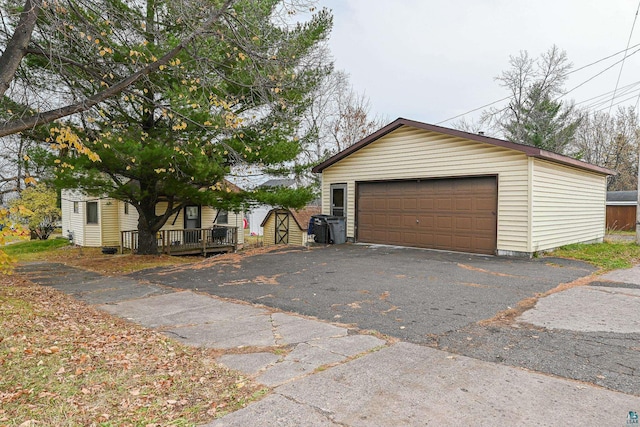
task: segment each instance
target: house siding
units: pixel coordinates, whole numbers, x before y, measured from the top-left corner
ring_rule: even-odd
[[[66,224],[62,231],[66,237],[69,237],[69,231],[73,232],[74,244],[82,246],[86,246],[85,239],[86,211],[86,196],[77,191],[69,190],[63,190],[61,193],[62,200],[61,207],[62,209],[63,223]],[[73,203],[78,201],[78,213],[73,213]]]
[[[88,198],[81,204],[84,209],[81,209],[81,216],[84,226],[84,240],[83,246],[92,247],[98,247],[102,246],[102,229],[101,225],[103,221],[102,215],[103,209],[103,205],[98,198]],[[87,210],[87,202],[97,202],[98,216],[97,214],[98,224],[88,224],[86,216]]]
[[[125,202],[118,201],[119,221],[119,231],[126,231],[137,230],[138,224],[138,215],[137,211],[134,206],[130,205],[128,209],[128,214],[125,214]]]
[[[498,175],[498,212],[497,249],[506,251],[523,252],[528,251],[529,221],[529,210],[528,164],[526,154],[500,147],[405,126],[403,126],[323,170],[322,185],[322,213],[330,213],[330,184],[347,183],[347,210],[346,215],[347,237],[353,239],[356,234],[355,225],[356,182],[366,181],[494,175]],[[455,154],[455,162],[451,159]]]
[[[130,205],[128,214],[124,213],[125,202],[107,198],[102,199],[87,195],[77,190],[63,189],[61,193],[62,229],[63,235],[67,238],[70,230],[74,235],[74,243],[81,246],[93,247],[108,246],[120,246],[121,231],[128,231],[137,230],[138,222],[138,214],[135,208]],[[241,246],[244,242],[243,221],[243,213],[229,212],[228,224],[220,224],[238,228],[237,244]],[[98,224],[86,224],[86,204],[89,200],[98,202]],[[176,215],[172,215],[162,229],[167,230],[182,230],[184,224],[183,219],[184,209]],[[204,206],[201,211],[202,219],[202,228],[208,228],[212,226],[217,210],[211,207]],[[156,213],[161,214],[168,205],[164,202],[157,205]],[[78,202],[78,213],[73,212],[73,201]]]
[[[243,222],[243,214],[241,213],[228,212],[228,223],[219,225],[233,227],[237,227],[237,244],[244,244]],[[182,209],[176,214],[172,215],[161,229],[162,230],[182,230],[184,227],[184,209]],[[202,206],[201,209],[201,228],[209,228],[213,226],[217,211],[214,207]],[[160,214],[164,213],[167,207],[167,202],[160,202],[156,207],[156,214]],[[136,225],[132,228],[133,230],[137,229],[137,213],[133,213],[136,218]],[[132,214],[131,206],[130,208],[130,215]]]
[[[111,199],[103,199],[100,203],[101,214],[99,218],[101,229],[101,242],[100,246],[120,246],[119,218],[120,204],[118,201]]]
[[[605,233],[606,209],[606,176],[559,165],[538,159],[533,159],[532,184],[532,244],[530,248],[530,252],[552,249],[570,243],[603,240]]]

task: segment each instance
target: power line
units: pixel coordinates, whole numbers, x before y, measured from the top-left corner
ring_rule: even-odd
[[[616,83],[612,100],[611,105],[609,108],[609,114],[613,105],[613,100],[615,97],[615,93],[617,90],[620,80],[624,66],[625,60],[627,56],[626,53],[623,58],[621,66]],[[627,44],[627,49],[629,47],[635,26],[640,8],[640,0],[637,8],[634,18],[631,30],[629,36]]]
[[[635,50],[632,54],[626,55],[629,50],[640,46],[640,42],[623,50],[619,51],[578,68],[570,71],[564,75],[567,76],[580,71],[621,54],[625,52],[625,56],[623,59],[616,62],[611,66],[599,73],[567,92],[562,94],[560,97],[564,96],[570,92],[585,84],[624,60],[627,57],[637,53],[640,49]],[[511,95],[465,112],[435,123],[437,125],[442,124],[485,108],[504,101],[510,99]],[[611,91],[606,93],[611,93]]]
[[[511,96],[508,96],[503,98],[485,105],[478,107],[474,109],[458,115],[452,117],[442,121],[435,123],[437,125],[447,122],[474,112],[495,104],[506,100],[511,98]]]
[[[563,97],[584,85],[602,74],[612,68],[619,63],[623,63],[626,58],[631,56],[639,52],[640,52],[640,48],[628,55],[625,55],[622,60],[618,61],[586,80],[569,90],[563,93],[554,100],[557,100]],[[613,92],[613,100],[615,97],[615,93],[617,90],[618,84],[616,84],[616,88]]]

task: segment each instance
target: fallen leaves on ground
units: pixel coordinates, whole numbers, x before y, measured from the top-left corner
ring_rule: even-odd
[[[85,426],[192,425],[206,422],[225,413],[239,409],[251,400],[265,393],[263,388],[250,380],[215,364],[216,351],[183,346],[160,334],[109,315],[50,288],[39,286],[17,276],[0,276],[0,401],[0,426],[42,425],[53,426]]]
[[[107,275],[120,275],[148,268],[173,266],[185,264],[192,264],[202,260],[202,257],[186,256],[152,255],[138,255],[128,254],[120,255],[116,254],[112,255],[103,254],[100,248],[64,247],[54,251],[50,251],[38,258],[39,261],[57,262]],[[24,259],[24,261],[30,261],[30,259]]]

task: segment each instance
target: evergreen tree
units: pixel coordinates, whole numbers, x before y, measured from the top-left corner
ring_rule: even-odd
[[[214,0],[185,1],[151,0],[144,2],[99,0],[83,3],[65,2],[54,20],[41,15],[32,38],[33,47],[42,54],[30,57],[25,70],[38,78],[41,93],[55,93],[66,100],[85,99],[153,63],[164,53],[172,51],[214,10],[219,7],[220,17],[156,71],[147,75],[90,109],[49,127],[49,141],[56,155],[50,159],[55,163],[58,186],[78,187],[90,194],[112,197],[130,203],[138,212],[139,252],[150,255],[157,252],[156,233],[169,218],[188,204],[210,205],[229,210],[240,210],[254,202],[265,202],[290,207],[299,207],[312,197],[309,189],[231,192],[223,180],[230,168],[251,165],[276,169],[294,159],[301,150],[296,135],[301,114],[311,101],[311,93],[328,68],[314,58],[317,47],[327,36],[331,26],[331,17],[327,11],[319,11],[304,23],[291,24],[291,5],[281,0],[239,0],[234,2]],[[167,209],[155,212],[160,201]],[[50,51],[59,59],[52,64]]]

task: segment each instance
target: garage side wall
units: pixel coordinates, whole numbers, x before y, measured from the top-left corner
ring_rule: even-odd
[[[537,159],[530,159],[533,163],[532,184],[532,243],[531,252],[552,249],[569,243],[602,241],[605,234],[606,208],[606,176],[591,173]]]
[[[492,175],[498,175],[498,213],[497,249],[505,251],[528,252],[530,240],[528,213],[529,200],[528,191],[528,166],[526,154],[491,145],[480,143],[460,138],[403,126],[327,168],[323,171],[322,182],[322,209],[325,214],[330,214],[330,184],[347,183],[347,237],[353,240],[356,236],[355,222],[356,182],[424,178],[435,178]]]

